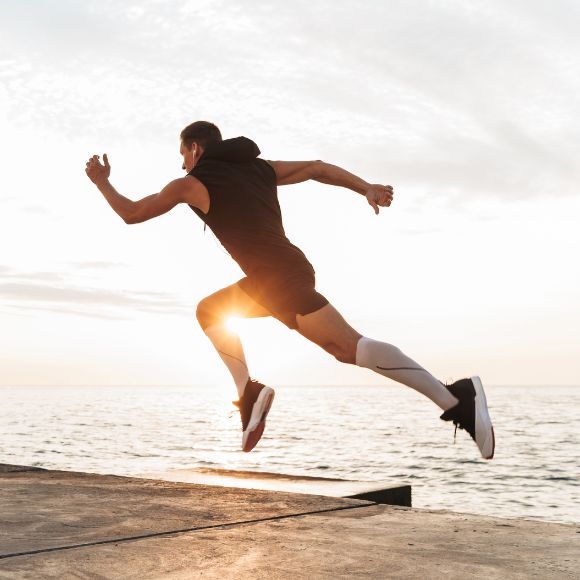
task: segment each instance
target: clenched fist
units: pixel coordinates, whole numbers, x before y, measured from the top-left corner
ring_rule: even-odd
[[[393,199],[393,187],[389,185],[372,184],[366,191],[365,196],[369,204],[374,210],[377,215],[379,212],[379,206],[384,207],[389,207]]]

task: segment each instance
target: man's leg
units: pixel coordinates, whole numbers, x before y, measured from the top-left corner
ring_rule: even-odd
[[[250,379],[248,368],[239,336],[226,328],[226,322],[229,316],[247,317],[261,317],[270,316],[270,312],[255,301],[236,283],[205,298],[199,303],[196,314],[198,321],[232,375],[238,391],[239,399],[235,404],[239,408],[242,424],[242,451],[249,452],[254,448],[261,438],[265,428],[266,418],[272,404],[275,394],[273,389]]]
[[[423,394],[445,411],[455,406],[459,402],[445,386],[426,370],[404,354],[395,346],[364,337],[349,325],[341,315],[330,303],[313,313],[297,316],[298,332],[327,351],[340,361],[367,368],[412,388]]]
[[[240,397],[242,397],[246,385],[250,377],[242,345],[238,335],[227,329],[226,324],[228,317],[235,316],[244,318],[263,317],[270,316],[269,312],[255,301],[236,284],[222,289],[211,295],[201,300],[197,308],[196,314],[199,324],[214,346],[233,377]]]
[[[306,315],[297,315],[298,330],[303,335],[326,350],[342,362],[364,367],[411,387],[429,398],[444,411],[440,418],[446,421],[451,421],[458,427],[467,431],[477,445],[483,458],[490,459],[494,456],[495,440],[493,428],[482,383],[478,376],[460,380],[451,385],[445,386],[423,368],[392,345],[364,337],[350,326],[330,303],[318,310]]]

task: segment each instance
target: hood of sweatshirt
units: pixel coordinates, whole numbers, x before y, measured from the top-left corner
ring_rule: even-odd
[[[250,162],[260,155],[260,150],[255,142],[243,136],[227,139],[220,142],[210,144],[206,149],[200,158],[199,162],[211,159],[230,162],[239,163]]]

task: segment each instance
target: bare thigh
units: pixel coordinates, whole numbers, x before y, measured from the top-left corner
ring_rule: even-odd
[[[356,349],[358,342],[362,335],[349,325],[342,316],[331,304],[327,305],[312,313],[305,315],[297,315],[298,332],[334,356],[342,362],[354,364],[356,360]]]
[[[235,316],[245,318],[251,318],[272,316],[270,312],[258,303],[241,289],[237,283],[220,290],[202,299],[197,306],[196,316],[202,328],[204,329],[211,325],[222,323],[230,316]]]

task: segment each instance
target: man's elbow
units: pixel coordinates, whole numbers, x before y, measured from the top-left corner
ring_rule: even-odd
[[[309,168],[310,178],[315,180],[319,178],[324,176],[325,169],[326,163],[320,160],[316,160],[311,162],[311,164]]]
[[[143,220],[138,214],[130,214],[128,215],[123,217],[124,222],[129,225],[131,224],[135,224],[140,223],[145,220]]]

